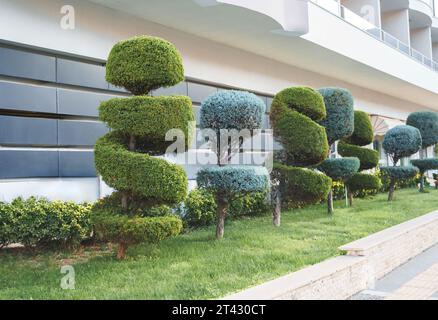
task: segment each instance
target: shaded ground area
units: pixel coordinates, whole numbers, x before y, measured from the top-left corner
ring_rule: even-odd
[[[114,249],[105,245],[83,248],[77,252],[62,251],[39,254],[17,249],[0,250],[0,299],[136,299],[190,299],[217,298],[273,279],[340,254],[337,247],[402,222],[432,211],[438,208],[438,191],[434,190],[426,194],[420,194],[416,189],[397,191],[395,201],[388,204],[385,193],[366,200],[356,199],[354,208],[346,208],[343,200],[335,204],[336,213],[333,217],[327,216],[325,204],[287,212],[283,215],[282,226],[277,229],[272,226],[270,215],[227,222],[225,230],[225,240],[215,241],[214,226],[194,231],[163,242],[158,246],[141,245],[130,248],[127,261],[114,261]],[[62,276],[60,266],[66,264],[73,265],[75,273],[75,290],[64,290],[60,288]]]

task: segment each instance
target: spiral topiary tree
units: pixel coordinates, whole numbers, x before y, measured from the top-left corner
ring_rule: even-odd
[[[198,187],[211,191],[215,196],[217,204],[217,215],[216,238],[221,240],[224,235],[224,225],[230,203],[237,198],[256,192],[262,192],[268,190],[268,174],[266,169],[262,167],[229,165],[232,156],[238,152],[245,139],[250,137],[255,129],[261,128],[262,122],[262,116],[265,110],[265,106],[262,100],[252,93],[231,90],[227,91],[220,91],[208,97],[203,102],[201,106],[200,128],[214,133],[212,149],[216,153],[218,166],[201,169],[197,176]],[[250,135],[240,134],[241,130],[248,131]],[[233,145],[233,141],[237,141],[237,145]],[[208,133],[209,140],[212,138]],[[231,133],[231,139],[228,138]]]
[[[359,171],[369,170],[375,168],[379,163],[379,155],[377,151],[363,147],[372,143],[374,138],[374,134],[369,115],[365,112],[361,111],[355,111],[354,116],[354,131],[351,137],[341,140],[338,145],[338,153],[344,157],[357,157],[360,161],[360,166]],[[376,176],[371,174],[361,173],[356,173],[346,180],[345,184],[346,184],[348,192],[348,202],[351,207],[353,204],[353,193],[363,190],[379,190],[381,186],[381,180]]]
[[[328,176],[334,181],[339,181],[344,182],[358,171],[360,166],[360,162],[358,158],[354,157],[347,157],[345,158],[340,158],[328,159],[321,163],[321,165],[317,168]],[[332,215],[334,211],[333,204],[333,197],[331,191],[328,198],[328,213]]]
[[[156,97],[149,96],[150,91],[162,87],[172,86],[184,80],[184,72],[180,54],[172,44],[160,38],[141,36],[117,43],[110,52],[106,68],[106,80],[119,87],[123,87],[135,95],[134,97],[112,99],[101,104],[99,108],[99,118],[113,130],[97,141],[95,148],[95,163],[97,171],[108,185],[118,191],[95,206],[95,233],[103,240],[119,243],[118,259],[124,259],[127,246],[142,242],[156,242],[178,234],[182,227],[182,221],[168,210],[160,210],[158,206],[179,204],[187,196],[188,180],[183,168],[156,157],[165,153],[167,148],[172,142],[165,139],[166,131],[179,128],[185,134],[187,147],[189,143],[189,122],[194,120],[190,98],[184,96]]]
[[[381,171],[390,177],[390,183],[388,201],[392,201],[393,199],[396,181],[401,179],[405,179],[413,177],[419,172],[418,168],[413,166],[397,167],[397,165],[400,159],[410,156],[418,152],[421,148],[422,144],[422,140],[420,132],[417,128],[406,125],[400,125],[389,130],[384,137],[383,148],[393,161],[393,167],[382,167]]]
[[[308,204],[318,203],[328,195],[332,181],[329,177],[305,167],[312,167],[320,163],[327,158],[329,147],[325,130],[318,122],[326,117],[326,111],[323,98],[317,91],[306,87],[295,87],[284,89],[274,97],[271,109],[270,118],[275,139],[283,146],[283,150],[276,155],[272,177],[273,222],[276,227],[280,225],[282,204],[291,202],[297,206]]]
[[[328,139],[328,143],[331,145],[344,138],[350,137],[354,130],[354,103],[352,95],[348,90],[340,88],[332,88],[321,88],[318,92],[323,96],[325,105],[327,109],[327,117],[320,124],[325,127]],[[351,158],[344,161],[340,159],[326,159],[327,165],[323,162],[319,168],[323,172],[330,177],[334,176],[336,180],[341,180],[343,181],[358,170],[352,171],[355,167]],[[331,187],[327,200],[328,210],[329,214],[333,214],[333,191]],[[339,177],[336,176],[336,172],[343,172],[343,176]]]
[[[410,114],[407,120],[407,124],[416,128],[419,129],[422,139],[422,148],[424,149],[434,145],[438,143],[438,114],[434,112],[415,112]],[[424,187],[425,173],[430,170],[434,170],[438,169],[438,159],[428,158],[430,159],[426,159],[412,160],[411,163],[415,166],[419,168],[421,177],[420,180],[420,192],[425,192]]]

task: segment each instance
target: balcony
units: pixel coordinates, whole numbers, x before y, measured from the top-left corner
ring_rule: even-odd
[[[412,59],[420,63],[424,66],[438,73],[438,63],[427,57],[407,44],[366,20],[341,4],[339,0],[312,0],[310,1],[329,12],[341,18],[345,21],[357,28],[365,32],[371,36],[391,47],[408,56]],[[418,0],[423,2],[432,8],[433,4],[431,0]]]

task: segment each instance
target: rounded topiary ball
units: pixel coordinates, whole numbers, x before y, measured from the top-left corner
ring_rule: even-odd
[[[341,139],[349,137],[354,133],[354,101],[352,95],[348,90],[340,88],[322,88],[317,91],[323,96],[327,114],[327,116],[320,124],[325,127],[328,141],[330,145]]]
[[[245,91],[227,90],[223,90],[211,95],[204,100],[201,107],[200,124],[201,129],[211,129],[217,131],[223,129],[231,130],[232,129],[241,130],[246,129],[251,130],[260,128],[262,123],[262,116],[265,111],[265,105],[261,99],[254,94]]]
[[[319,165],[318,169],[334,180],[343,180],[349,177],[358,172],[360,166],[360,162],[358,158],[352,157],[345,158],[338,158],[328,159],[323,162]]]
[[[419,171],[423,173],[429,170],[437,170],[438,168],[438,158],[429,158],[427,159],[421,159],[411,160],[411,164],[421,170]]]
[[[184,70],[180,54],[174,45],[160,38],[145,36],[140,36],[119,42],[114,46],[109,55],[106,68],[106,80],[110,83],[119,87],[123,87],[135,95],[144,95],[155,89],[162,87],[169,87],[175,85],[184,80]]]
[[[421,135],[422,139],[422,147],[425,148],[434,145],[438,143],[438,114],[434,112],[430,112],[426,111],[427,112],[415,112],[410,114],[407,120],[407,124],[416,128],[420,130]]]
[[[422,143],[422,138],[420,132],[417,128],[411,126],[405,125],[399,125],[389,130],[385,135],[383,143],[383,147],[387,154],[391,156],[396,160],[406,157],[410,156],[416,153],[421,149]]]

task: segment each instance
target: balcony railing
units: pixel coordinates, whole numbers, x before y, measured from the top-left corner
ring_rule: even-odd
[[[309,0],[329,12],[339,17],[359,29],[365,32],[389,46],[408,56],[418,62],[436,72],[438,72],[438,63],[427,57],[417,50],[381,29],[354,12],[342,5],[341,5],[339,0]],[[426,4],[430,1],[425,0]]]

